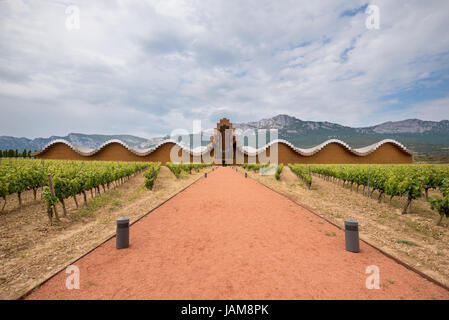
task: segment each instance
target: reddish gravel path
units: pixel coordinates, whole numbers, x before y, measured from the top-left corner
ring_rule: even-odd
[[[115,250],[115,237],[74,264],[80,268],[81,287],[78,291],[65,289],[66,272],[60,272],[27,298],[34,299],[449,299],[449,292],[437,286],[361,242],[361,253],[356,254],[345,251],[344,233],[340,230],[278,194],[228,168],[219,168],[172,199],[132,226],[129,249]],[[365,270],[370,264],[380,267],[381,290],[368,290],[365,286],[366,277]]]

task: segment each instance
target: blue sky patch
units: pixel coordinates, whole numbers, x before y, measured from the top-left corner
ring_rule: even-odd
[[[340,15],[341,18],[346,17],[352,17],[360,13],[365,12],[365,11],[368,6],[368,4],[364,4],[364,5],[358,8],[355,8],[343,11]]]

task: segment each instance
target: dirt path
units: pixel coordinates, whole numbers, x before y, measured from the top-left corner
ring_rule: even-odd
[[[74,201],[70,198],[66,202],[68,213],[67,217],[62,217],[60,222],[49,226],[44,207],[41,202],[32,200],[32,195],[28,195],[28,203],[19,209],[18,204],[11,203],[11,210],[0,216],[0,299],[14,299],[20,296],[58,271],[69,263],[115,234],[115,221],[118,217],[126,215],[133,222],[147,213],[153,208],[180,191],[202,176],[202,172],[197,173],[193,171],[191,175],[184,175],[177,180],[167,167],[162,166],[152,191],[148,190],[143,186],[144,180],[143,173],[140,173],[115,189],[107,192],[92,200],[88,191],[88,206],[82,205],[82,197],[79,197],[80,209],[76,209]],[[62,216],[62,209],[59,205],[59,211]]]
[[[385,299],[449,299],[449,292],[437,286],[362,243],[360,253],[356,254],[345,251],[342,231],[278,194],[228,168],[219,168],[170,200],[132,226],[130,232],[130,249],[115,250],[115,237],[75,263],[80,271],[80,290],[68,290],[65,286],[67,274],[61,271],[27,298],[34,299]],[[366,288],[366,268],[372,265],[379,266],[381,286],[379,290]]]

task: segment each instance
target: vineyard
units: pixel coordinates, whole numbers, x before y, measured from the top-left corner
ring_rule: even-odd
[[[38,279],[42,280],[48,274],[50,269],[56,270],[69,261],[93,248],[116,232],[116,219],[126,215],[131,221],[138,221],[152,210],[202,177],[203,165],[175,164],[171,167],[181,170],[179,179],[165,166],[158,162],[123,162],[52,160],[1,158],[0,163],[0,221],[0,258],[2,267],[0,271],[0,298],[20,296],[18,289],[29,287]],[[18,269],[23,276],[17,277]]]
[[[309,188],[311,187],[312,181],[312,177],[310,169],[311,168],[304,165],[295,165],[289,164],[290,169],[300,178],[306,183]]]
[[[378,201],[381,202],[384,195],[389,196],[389,203],[395,197],[404,197],[407,199],[402,211],[404,215],[407,211],[412,201],[423,197],[431,203],[431,208],[440,214],[439,224],[444,216],[449,217],[449,166],[445,165],[430,165],[426,164],[412,165],[303,165],[293,165],[289,164],[290,169],[306,182],[309,187],[312,185],[312,175],[314,174],[328,181],[331,181],[342,186],[347,186],[352,190],[359,191],[360,187],[363,187],[363,194],[370,198],[376,190],[378,193]],[[439,191],[441,196],[429,197],[429,190]]]
[[[174,164],[170,162],[167,162],[166,165],[174,175],[178,178],[180,177],[183,171],[189,174],[191,174],[192,170],[194,170],[198,172],[199,170],[208,166],[210,166],[208,164],[198,163],[199,164],[193,163],[188,163]]]
[[[0,167],[0,195],[4,201],[1,212],[5,207],[8,195],[17,194],[19,206],[22,205],[21,193],[32,189],[35,201],[37,197],[37,190],[43,187],[42,198],[47,205],[50,222],[51,224],[53,215],[59,221],[59,216],[55,206],[59,201],[62,206],[64,215],[66,215],[65,200],[72,197],[78,207],[77,195],[83,195],[84,203],[87,203],[86,192],[90,192],[92,197],[101,194],[101,188],[104,192],[112,186],[117,186],[142,170],[150,168],[150,174],[146,174],[146,186],[151,189],[159,171],[160,163],[101,162],[96,162],[49,160],[44,161],[28,159],[2,159]]]
[[[261,168],[265,168],[269,166],[269,164],[242,164],[242,168],[246,170],[251,170],[255,172],[259,171]]]
[[[222,231],[223,221],[227,221],[228,243],[240,229],[243,236],[250,232],[256,235],[263,228],[274,235],[294,227],[297,232],[286,232],[291,239],[293,251],[284,252],[289,258],[302,240],[307,239],[307,243],[301,247],[316,246],[323,249],[323,242],[333,246],[328,251],[328,255],[344,254],[343,233],[317,216],[321,216],[338,225],[346,219],[357,219],[361,227],[361,234],[380,248],[387,249],[413,266],[420,262],[424,271],[432,270],[430,275],[446,281],[448,275],[446,269],[439,266],[447,265],[449,232],[445,221],[436,227],[434,211],[444,213],[448,205],[449,167],[441,165],[278,165],[246,164],[241,168],[249,171],[246,179],[236,170],[206,168],[207,180],[202,171],[208,165],[198,164],[151,163],[74,161],[18,159],[4,159],[0,162],[1,196],[8,203],[6,212],[0,215],[2,222],[0,254],[3,259],[11,262],[0,276],[6,279],[0,287],[10,297],[20,296],[17,288],[31,288],[35,280],[46,274],[60,269],[62,265],[85,253],[115,233],[115,219],[126,215],[133,223],[133,241],[143,241],[152,248],[151,252],[165,253],[164,245],[172,235],[182,235],[186,230],[195,234],[201,232],[197,222],[209,221],[208,226]],[[100,254],[95,263],[105,258],[99,267],[103,270],[116,266],[121,269],[128,261],[113,258],[113,264],[109,255]],[[312,215],[305,206],[297,206],[258,184],[253,179],[258,180],[294,201],[308,206],[317,212]],[[409,209],[407,215],[400,214],[404,202],[408,201],[412,189],[412,200],[428,198],[430,204],[420,200]],[[254,215],[254,221],[265,221],[254,228],[235,228],[245,223],[249,211]],[[395,267],[389,279],[398,283],[409,277]],[[205,204],[212,200],[223,202],[217,211],[210,212]],[[256,210],[249,210],[242,204],[249,199]],[[17,270],[27,270],[23,281],[17,277]],[[51,225],[52,216],[58,219],[56,208],[60,211],[60,221]],[[309,264],[313,262],[313,253],[303,265],[310,271]],[[354,261],[341,260],[348,264],[340,268],[354,267]],[[298,176],[302,179],[307,187],[298,187]],[[226,240],[218,236],[215,240],[218,246]],[[97,294],[88,283],[82,287]],[[89,281],[103,282],[89,274]],[[282,228],[274,228],[280,220],[284,222]],[[145,264],[141,270],[156,270]],[[149,226],[156,237],[148,237]],[[214,264],[216,258],[201,262]],[[180,246],[178,255],[185,251],[185,246]],[[235,249],[242,247],[235,240]],[[141,258],[141,251],[136,249],[136,254]],[[186,274],[177,270],[171,274]],[[161,279],[161,289],[167,280]],[[98,284],[98,292],[105,289]],[[393,196],[398,198],[389,204]],[[167,256],[174,254],[166,250]],[[54,295],[53,286],[49,294]],[[285,247],[285,241],[278,239]],[[47,212],[50,220],[47,225]],[[302,255],[310,254],[305,250]]]
[[[281,165],[278,165],[276,169],[275,176],[276,180],[280,180],[281,175],[283,168],[283,164],[279,164]]]

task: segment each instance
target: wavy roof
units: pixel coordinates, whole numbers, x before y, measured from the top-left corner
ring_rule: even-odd
[[[201,155],[209,151],[213,147],[210,145],[204,148],[201,148],[198,152],[198,149],[193,150],[185,146],[174,140],[170,139],[165,140],[152,148],[142,149],[135,148],[130,146],[122,141],[117,139],[113,139],[105,142],[101,146],[96,149],[85,148],[71,143],[69,141],[62,139],[57,139],[50,142],[43,148],[39,151],[32,155],[36,156],[45,152],[55,144],[61,143],[66,145],[79,155],[88,157],[96,154],[109,145],[117,143],[121,145],[132,153],[139,156],[146,156],[150,154],[158,149],[163,145],[171,143],[176,145],[180,148],[186,151],[191,153],[195,156]]]
[[[251,156],[253,156],[259,153],[263,152],[269,147],[274,144],[278,143],[282,143],[290,147],[294,151],[299,154],[303,156],[311,156],[315,154],[320,151],[328,145],[334,143],[340,145],[355,155],[360,156],[364,156],[368,155],[376,150],[381,146],[385,144],[390,143],[396,146],[406,153],[412,156],[412,153],[404,146],[400,143],[394,140],[390,139],[385,139],[374,144],[364,147],[355,149],[350,147],[349,145],[342,141],[337,139],[331,139],[324,142],[314,147],[310,148],[298,148],[289,142],[285,140],[281,139],[277,139],[258,149],[243,147],[239,147],[242,151]]]
[[[242,147],[238,144],[238,149],[242,152],[250,156],[254,156],[264,151],[273,144],[280,143],[287,145],[295,152],[303,156],[311,156],[320,151],[328,145],[334,143],[340,145],[355,155],[360,156],[366,156],[373,152],[386,143],[390,143],[396,146],[407,154],[413,154],[400,143],[391,139],[386,139],[365,147],[354,149],[344,142],[337,139],[331,139],[311,148],[297,148],[289,142],[281,139],[277,139],[258,149],[251,148],[246,146]],[[63,139],[58,139],[50,142],[41,150],[32,154],[36,156],[45,152],[55,144],[62,143],[66,145],[79,155],[88,157],[94,155],[109,145],[116,143],[121,145],[126,149],[138,156],[147,156],[165,144],[171,143],[176,145],[183,150],[190,153],[195,156],[200,156],[210,151],[213,147],[212,143],[207,146],[193,149],[183,145],[176,141],[171,139],[166,140],[160,143],[156,147],[145,149],[138,149],[130,146],[120,140],[114,139],[106,142],[96,149],[91,149],[78,146],[71,143]]]

